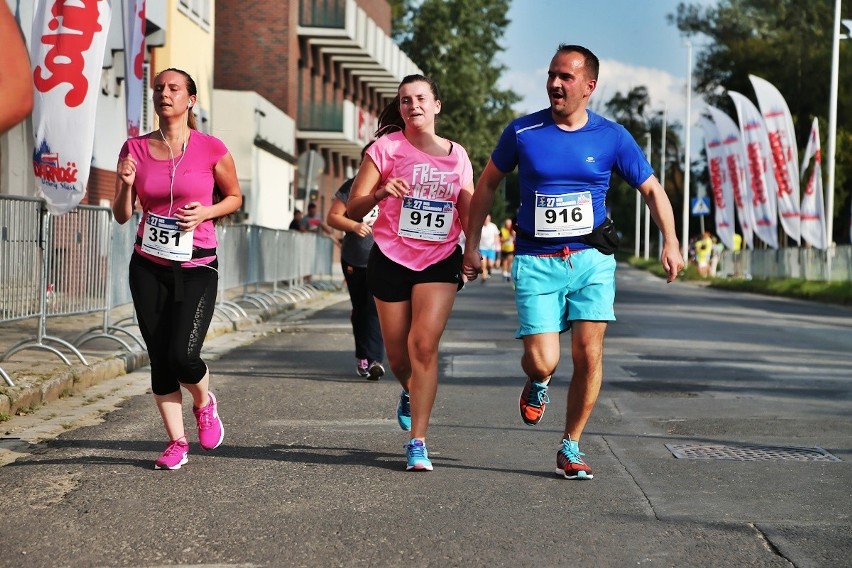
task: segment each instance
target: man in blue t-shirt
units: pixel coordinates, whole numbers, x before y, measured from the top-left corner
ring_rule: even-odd
[[[562,44],[551,61],[546,85],[551,107],[513,121],[502,134],[476,186],[470,209],[464,266],[467,279],[475,279],[482,269],[479,248],[481,226],[491,207],[500,181],[517,167],[520,181],[520,205],[517,218],[515,259],[512,267],[520,326],[516,335],[523,340],[522,368],[528,377],[519,402],[522,419],[530,426],[539,423],[548,401],[548,384],[560,360],[560,333],[572,330],[573,372],[568,394],[565,428],[557,459],[556,473],[570,479],[592,479],[592,470],[584,461],[577,445],[597,399],[602,381],[603,340],[608,321],[615,320],[613,307],[615,294],[614,228],[606,216],[606,195],[613,170],[642,194],[663,237],[661,260],[669,282],[674,281],[684,264],[676,235],[672,206],[637,143],[623,127],[586,109],[597,82],[599,65],[597,57],[585,47]]]

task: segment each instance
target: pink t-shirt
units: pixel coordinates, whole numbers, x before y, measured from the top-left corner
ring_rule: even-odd
[[[472,167],[466,151],[461,145],[454,143],[448,156],[432,156],[421,151],[409,143],[401,130],[381,137],[367,150],[367,154],[377,166],[381,175],[381,185],[391,178],[402,178],[408,181],[412,191],[407,198],[389,197],[381,201],[379,214],[373,226],[373,235],[376,244],[387,257],[412,270],[421,270],[450,256],[457,247],[462,228],[456,203],[461,189],[472,183],[473,177]],[[441,201],[453,210],[446,238],[439,240],[429,240],[399,235],[403,203],[410,198],[429,201],[429,207],[440,206]],[[427,217],[427,213],[417,213],[416,220],[422,223]],[[408,200],[408,207],[424,205]]]
[[[138,164],[134,186],[143,211],[143,216],[136,235],[142,237],[148,212],[165,217],[173,217],[176,210],[195,200],[206,206],[212,205],[214,181],[213,170],[218,161],[229,152],[223,142],[216,137],[191,129],[185,152],[172,159],[156,159],[150,154],[148,138],[143,136],[127,139],[120,152],[121,157],[131,154]],[[218,244],[213,220],[205,220],[193,230],[193,248],[215,248]],[[169,265],[170,261],[142,252],[140,245],[135,246],[136,251],[154,262]],[[182,263],[185,267],[212,262],[213,256]],[[170,173],[174,163],[176,171],[170,197]]]

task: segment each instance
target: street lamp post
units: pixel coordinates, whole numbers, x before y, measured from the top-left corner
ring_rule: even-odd
[[[639,259],[640,251],[641,212],[642,203],[642,199],[639,192],[635,190],[635,219],[634,242],[634,257]],[[650,136],[647,133],[646,136]]]
[[[660,183],[665,192],[666,162],[666,153],[667,107],[664,105],[662,113],[661,144],[661,155],[660,157],[661,161],[660,170]],[[662,235],[661,231],[658,231],[658,256],[661,256],[662,242]]]
[[[849,37],[840,33],[841,22],[848,29],[852,30],[852,20],[841,20],[841,0],[835,0],[835,14],[833,31],[830,99],[827,146],[826,220],[826,233],[828,249],[832,247],[833,239],[834,200],[835,186],[835,167],[838,87],[839,71],[839,45],[840,39],[845,39]]]
[[[691,106],[692,72],[692,45],[690,41],[686,41],[687,53],[686,101],[685,141],[684,142],[684,191],[682,213],[682,238],[681,247],[684,260],[688,259],[689,212],[690,177]]]
[[[647,204],[645,204],[644,209],[644,255],[643,257],[646,261],[649,257],[649,243],[648,239],[649,211]],[[652,139],[650,131],[645,133],[646,141],[646,157],[649,163],[651,163],[652,155]],[[637,241],[639,237],[639,233],[637,229]],[[637,191],[637,197],[640,195]],[[637,217],[639,214],[637,208]]]

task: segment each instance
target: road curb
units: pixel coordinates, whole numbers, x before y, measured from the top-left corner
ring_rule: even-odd
[[[148,366],[150,362],[147,352],[140,349],[129,352],[125,350],[106,353],[100,356],[87,354],[89,365],[78,363],[49,372],[47,376],[31,378],[26,382],[21,382],[12,387],[4,386],[0,388],[0,422],[21,414],[29,414],[41,407],[62,398],[81,393],[93,385],[128,374]],[[205,338],[205,343],[217,337],[250,329],[278,315],[301,306],[295,302],[287,301],[261,309],[255,308],[247,311],[248,317],[232,320],[219,320],[212,323]],[[314,294],[303,302],[309,305],[339,290],[339,286],[323,286],[323,290],[314,288]]]

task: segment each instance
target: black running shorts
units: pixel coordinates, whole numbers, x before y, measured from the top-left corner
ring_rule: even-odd
[[[456,284],[459,291],[463,286],[462,269],[463,254],[461,247],[456,247],[450,256],[419,271],[413,270],[399,264],[385,256],[375,243],[370,252],[367,268],[368,285],[376,299],[387,302],[398,302],[410,300],[412,289],[416,284],[431,283],[449,283]]]

